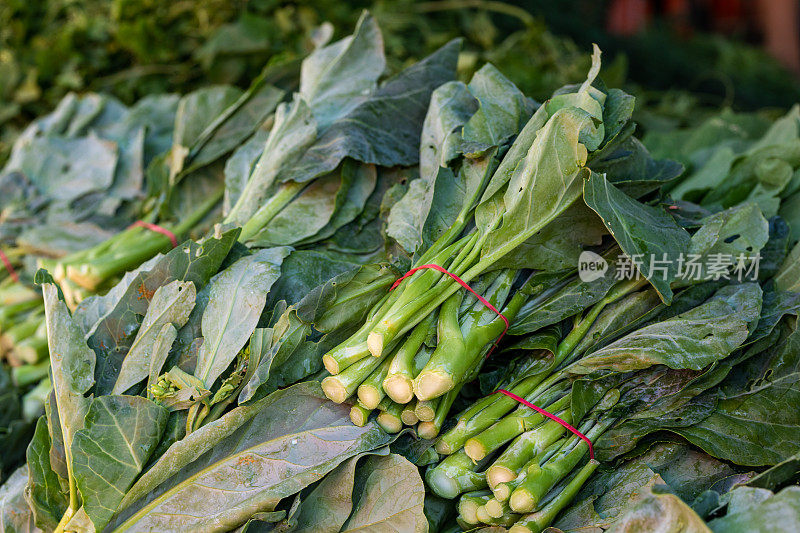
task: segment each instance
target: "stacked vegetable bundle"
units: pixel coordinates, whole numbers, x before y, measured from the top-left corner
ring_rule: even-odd
[[[149,98],[129,110],[110,99],[68,97],[57,111],[33,124],[20,139],[2,178],[13,195],[4,198],[3,229],[16,248],[4,248],[13,256],[27,259],[12,266],[30,283],[37,254],[59,283],[71,308],[94,304],[81,302],[95,291],[106,292],[128,270],[136,268],[190,234],[201,235],[216,221],[223,222],[219,207],[224,207],[226,224],[243,224],[250,236],[240,238],[251,246],[287,244],[308,248],[318,242],[341,253],[328,277],[365,260],[381,248],[375,221],[383,192],[402,175],[385,167],[415,163],[420,124],[432,89],[453,76],[458,45],[454,43],[378,86],[385,64],[381,35],[373,18],[364,14],[353,36],[315,51],[303,64],[300,90],[291,102],[278,105],[285,93],[269,84],[269,69],[244,92],[231,87],[204,88],[179,99],[172,96]],[[49,388],[47,352],[40,296],[8,279],[6,318],[2,326],[17,385],[24,388],[44,378],[34,394],[40,406],[28,409],[29,419],[41,410],[41,393]],[[64,145],[63,163],[50,159],[46,168],[36,167],[38,152]],[[391,135],[382,119],[388,111],[400,113],[405,120],[395,121]],[[99,153],[89,160],[76,148],[85,144]],[[70,188],[70,197],[59,196],[53,183]],[[318,262],[333,259],[324,255]]]
[[[300,67],[298,91],[291,97],[271,85],[269,69],[245,91],[219,86],[157,101],[172,110],[157,129],[142,110],[75,100],[23,138],[2,183],[18,186],[3,212],[30,215],[4,218],[9,253],[24,281],[34,270],[42,291],[5,279],[0,323],[14,386],[29,388],[10,419],[37,420],[23,465],[0,490],[0,523],[8,530],[91,531],[369,530],[385,523],[398,530],[427,531],[500,525],[522,533],[576,522],[571,500],[584,504],[609,470],[599,462],[642,453],[655,431],[674,432],[707,452],[737,464],[767,466],[791,457],[800,424],[792,405],[796,392],[796,328],[800,297],[792,204],[796,195],[800,121],[795,110],[774,124],[730,131],[689,154],[654,142],[661,155],[673,155],[692,169],[653,157],[633,135],[633,97],[601,83],[599,49],[584,84],[562,88],[539,106],[489,64],[477,71],[468,84],[453,81],[459,46],[455,42],[384,81],[384,46],[377,24],[365,13],[352,36],[313,51]],[[31,144],[89,142],[95,139],[113,156],[94,159],[105,185],[69,177],[68,185],[85,184],[87,192],[66,201],[40,191],[53,175],[38,175]],[[58,254],[31,245],[80,212],[84,227],[101,235],[88,250],[68,225]],[[766,425],[774,404],[788,406],[769,431],[723,430],[728,420],[743,416]],[[24,424],[12,422],[2,434],[8,443],[29,441]],[[107,112],[125,126],[105,127]],[[417,466],[426,466],[427,496]],[[713,125],[740,121],[724,114]],[[575,269],[589,260],[598,270]],[[727,157],[723,170],[709,162]],[[136,186],[118,188],[125,176]],[[203,238],[171,243],[190,234]]]
[[[181,210],[180,201],[191,203],[182,190],[211,191],[202,215],[187,217],[196,226],[222,195],[213,170],[223,170],[222,158],[236,148],[225,166],[225,207],[249,231],[247,236],[227,221],[199,242],[187,241],[171,249],[163,233],[127,228],[89,251],[75,254],[54,264],[60,283],[43,269],[36,276],[42,285],[52,388],[28,450],[28,513],[3,515],[47,530],[101,530],[107,527],[169,529],[208,527],[214,513],[226,515],[218,529],[246,523],[256,511],[267,511],[345,461],[394,441],[372,423],[361,431],[340,428],[349,411],[326,405],[313,383],[275,391],[317,373],[320,354],[352,332],[353,327],[397,276],[388,263],[359,266],[383,245],[376,240],[382,196],[396,182],[406,179],[398,167],[416,163],[419,133],[432,89],[454,76],[457,42],[378,85],[385,64],[380,33],[373,19],[365,14],[357,26],[355,35],[315,51],[303,64],[300,90],[290,103],[280,104],[274,117],[263,115],[276,106],[275,91],[259,78],[248,93],[194,93],[180,100],[171,148],[155,158],[147,170],[150,212],[154,216]],[[166,519],[161,499],[142,498],[197,466],[198,442],[213,454],[221,476],[231,463],[273,461],[267,449],[276,446],[274,437],[294,428],[290,410],[296,417],[306,413],[304,431],[331,432],[344,447],[332,446],[322,454],[313,444],[314,434],[292,434],[300,455],[311,457],[313,465],[298,469],[291,467],[263,478],[260,488],[225,499],[216,510],[192,523],[178,513]],[[101,288],[127,269],[145,260],[102,295],[82,298],[71,315],[67,303],[76,303],[71,283]],[[192,473],[170,490],[180,501],[196,488]],[[219,114],[188,121],[188,109],[192,106],[222,109]],[[281,275],[281,265],[289,257],[299,265]],[[21,474],[12,478],[14,490],[24,488]],[[284,458],[284,443],[271,452],[274,458]],[[221,438],[244,448],[225,450]],[[294,224],[297,211],[314,214]],[[272,513],[270,520],[280,520],[286,513]],[[269,428],[272,438],[253,428]],[[390,111],[399,117],[391,122],[385,121]],[[22,495],[13,491],[4,503]],[[251,446],[261,447],[255,460]],[[295,476],[291,483],[281,484],[286,477]]]
[[[800,247],[787,256],[790,230],[781,218],[764,219],[758,187],[746,189],[742,204],[708,215],[701,207],[682,203],[677,215],[694,234],[682,236],[675,223],[655,216],[657,210],[643,205],[627,212],[620,193],[606,187],[604,203],[584,189],[585,202],[601,215],[621,247],[630,253],[647,250],[630,246],[673,246],[658,249],[679,259],[681,249],[700,266],[694,277],[632,293],[633,284],[620,282],[589,308],[574,303],[586,299],[586,283],[576,281],[512,326],[512,334],[548,326],[514,345],[515,349],[533,350],[498,387],[542,407],[579,429],[573,435],[562,425],[505,396],[493,395],[481,399],[460,414],[455,426],[437,441],[435,450],[449,456],[426,474],[429,487],[448,498],[464,493],[459,502],[460,521],[466,528],[479,523],[512,526],[511,531],[543,531],[569,503],[599,463],[585,458],[591,441],[599,459],[611,459],[631,450],[648,433],[665,429],[676,432],[713,454],[727,448],[725,458],[740,464],[770,464],[769,455],[783,457],[794,452],[785,435],[745,436],[735,431],[727,435],[716,405],[717,397],[762,396],[750,405],[735,400],[722,409],[729,416],[786,417],[769,406],[775,401],[781,404],[796,386],[788,384],[785,370],[769,369],[776,341],[795,329],[800,295],[797,291],[796,257]],[[767,164],[780,165],[787,149],[797,142],[799,124],[793,111],[740,154],[726,183],[731,186],[760,176],[753,170]],[[749,390],[753,381],[729,380],[728,375],[761,375],[757,392]],[[780,211],[780,192],[785,183],[768,197],[767,212]],[[671,306],[658,302],[658,289],[670,290]],[[637,228],[628,215],[659,223]],[[751,448],[744,457],[732,451],[743,441]],[[569,317],[568,326],[553,324],[553,311],[563,311],[554,321]],[[753,261],[730,262],[730,257],[759,260],[760,272]],[[658,242],[653,227],[671,240]],[[791,415],[783,423],[797,427]],[[766,445],[770,454],[754,450]],[[694,210],[693,221],[682,218]],[[751,282],[741,282],[746,271]]]
[[[673,216],[660,206],[641,203],[635,197],[649,197],[665,183],[675,190],[687,189],[695,178],[676,184],[677,166],[653,161],[633,137],[627,121],[633,104],[622,92],[604,92],[590,87],[600,64],[596,56],[593,71],[584,85],[562,91],[540,107],[517,136],[514,127],[526,119],[524,106],[503,105],[503,111],[520,110],[509,122],[493,121],[495,138],[476,135],[474,124],[485,118],[500,91],[476,97],[487,84],[479,72],[467,88],[451,83],[436,90],[426,119],[421,152],[421,178],[393,208],[388,233],[410,243],[417,253],[408,276],[374,308],[360,330],[325,355],[322,362],[332,375],[321,382],[326,395],[337,404],[356,396],[350,419],[360,426],[377,407],[379,424],[391,433],[413,424],[422,438],[436,438],[463,386],[477,376],[492,345],[505,331],[504,319],[511,321],[511,334],[535,333],[515,346],[535,350],[499,387],[504,394],[488,396],[465,410],[436,444],[436,452],[450,456],[429,471],[425,480],[438,495],[451,498],[463,493],[459,509],[462,526],[515,524],[513,531],[542,531],[572,499],[599,463],[584,459],[592,443],[616,434],[634,419],[641,433],[628,446],[645,434],[671,426],[662,417],[687,408],[694,399],[723,380],[730,368],[717,364],[736,352],[735,363],[754,355],[746,348],[769,335],[783,314],[796,312],[797,296],[785,292],[782,303],[762,317],[762,289],[757,282],[762,248],[771,255],[772,270],[762,269],[762,282],[781,261],[789,241],[786,223],[775,218],[770,248],[768,219],[779,211],[781,197],[791,197],[792,172],[797,163],[791,155],[800,124],[792,112],[734,159],[738,162],[726,184],[725,210],[714,212],[686,203],[672,206]],[[567,270],[548,269],[549,246],[574,257],[587,236],[618,273],[628,272],[631,279],[600,278],[586,281]],[[552,239],[561,230],[574,231],[576,221],[590,227],[599,220],[614,239],[599,243],[604,231]],[[461,205],[437,195],[437,188],[458,189]],[[471,280],[484,301],[459,290]],[[558,416],[551,420],[525,403],[531,402]],[[451,202],[437,213],[436,200]],[[402,231],[391,225],[404,215]],[[767,184],[743,189],[748,181]],[[435,163],[425,169],[426,154]],[[550,229],[550,241],[538,240]],[[779,167],[780,183],[772,183]]]

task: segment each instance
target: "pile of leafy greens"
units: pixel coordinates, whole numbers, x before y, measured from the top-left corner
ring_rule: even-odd
[[[643,115],[632,95],[603,83],[599,51],[558,65],[514,73],[502,60],[484,64],[445,34],[398,53],[400,20],[382,32],[381,11],[360,13],[352,34],[336,41],[327,25],[316,32],[312,46],[254,72],[240,63],[235,76],[250,74],[247,89],[217,84],[180,95],[147,96],[128,106],[111,96],[70,94],[20,135],[0,176],[0,241],[9,265],[0,278],[0,332],[1,446],[0,527],[2,531],[447,531],[654,530],[679,523],[688,531],[762,531],[797,528],[798,499],[800,252],[800,115],[796,107],[782,117],[722,111],[686,127],[652,128],[639,140],[634,119]],[[199,50],[200,62],[262,49],[259,17],[242,15]],[[441,265],[464,279],[511,323],[507,333],[501,317],[442,273],[428,268],[393,286],[404,271],[426,264]],[[594,451],[564,427],[504,395],[491,394],[501,387],[554,413],[588,435]],[[496,44],[482,15],[470,23],[470,38]],[[586,277],[576,267],[585,257],[606,263],[606,275]],[[540,27],[528,20],[526,30],[507,39],[534,47]],[[680,265],[690,255],[700,265],[691,278]],[[420,58],[399,66],[397,57]]]

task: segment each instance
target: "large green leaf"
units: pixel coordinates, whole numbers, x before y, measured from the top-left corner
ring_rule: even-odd
[[[583,168],[587,158],[587,149],[580,141],[586,132],[594,130],[594,121],[590,114],[579,108],[569,107],[557,110],[539,132],[525,158],[512,174],[502,198],[502,209],[491,208],[491,202],[487,201],[480,205],[476,214],[476,222],[483,232],[491,230],[498,224],[498,217],[502,217],[502,226],[490,232],[481,252],[482,259],[491,262],[500,258],[543,228],[581,196]]]
[[[44,298],[47,331],[55,405],[63,439],[66,464],[69,475],[72,479],[73,450],[73,440],[76,432],[83,428],[85,415],[90,401],[84,395],[91,389],[95,382],[94,378],[96,355],[87,345],[82,332],[72,320],[64,302],[58,299],[58,288],[50,283],[45,283],[42,287]]]
[[[428,532],[428,523],[423,510],[425,494],[425,489],[417,467],[400,455],[392,454],[388,456],[372,456],[367,458],[362,466],[358,468],[353,498],[354,504],[353,512],[342,527],[341,532],[399,531],[419,533]]]
[[[574,268],[578,265],[581,252],[587,247],[601,244],[603,236],[607,235],[607,231],[600,217],[581,202],[575,202],[570,206],[555,220],[547,225],[498,261],[493,264],[492,269],[511,268],[515,269],[528,268],[549,271],[557,271]],[[608,272],[607,277],[612,278],[614,272]]]
[[[225,179],[225,190],[223,204],[223,214],[227,215],[238,201],[247,184],[254,166],[261,153],[270,134],[269,130],[260,127],[247,141],[243,143],[227,158],[224,169]]]
[[[363,459],[364,455],[359,455],[351,458],[341,464],[321,480],[307,496],[303,497],[296,511],[287,520],[292,533],[339,533],[342,527],[352,512],[353,506],[353,490],[356,480],[356,468],[359,462]],[[389,455],[388,447],[371,453]]]
[[[320,131],[324,130],[339,118],[343,116],[367,98],[376,88],[378,79],[383,73],[386,63],[381,32],[374,18],[366,10],[361,16],[352,35],[334,43],[314,51],[304,60],[301,69],[299,94],[310,106],[315,120]]]
[[[282,312],[273,327],[265,329],[262,335],[254,335],[250,342],[251,356],[256,349],[260,355],[257,367],[243,387],[239,397],[239,402],[244,403],[255,398],[259,399],[283,386],[298,381],[288,376],[283,376],[281,370],[287,370],[281,367],[290,361],[287,374],[300,371],[299,379],[312,373],[312,368],[304,372],[304,366],[301,361],[291,359],[300,346],[305,342],[312,330],[310,325],[298,319],[295,310],[291,307]],[[312,357],[317,354],[312,351]]]
[[[800,418],[794,406],[800,399],[800,333],[794,329],[789,335],[763,353],[746,361],[733,370],[728,380],[720,386],[720,399],[715,410],[707,418],[689,428],[678,428],[674,430],[712,455],[730,459],[738,464],[751,465],[769,465],[778,463],[795,453],[797,440],[800,436]]]
[[[113,308],[102,316],[101,320],[94,325],[87,342],[97,355],[97,366],[94,373],[97,383],[95,394],[102,395],[109,393],[113,388],[126,355],[137,333],[141,322],[147,311],[151,299],[158,288],[174,280],[191,281],[199,291],[219,269],[238,236],[239,230],[235,229],[223,233],[219,238],[210,238],[199,243],[187,241],[158,259],[149,270],[140,272],[131,279],[126,278],[127,286],[122,294],[113,304]]]
[[[198,354],[197,365],[195,374],[209,389],[245,345],[256,326],[265,304],[270,287],[280,275],[280,265],[289,252],[288,248],[272,248],[258,251],[239,260],[213,278],[210,283],[209,301],[203,313],[202,324],[203,343]]]
[[[606,531],[618,520],[622,519],[631,508],[652,496],[650,489],[659,486],[666,486],[674,495],[691,504],[701,497],[705,491],[714,490],[723,493],[734,483],[742,481],[745,477],[737,474],[735,469],[686,445],[668,442],[655,444],[642,454],[618,464],[602,466],[577,495],[575,501],[556,521],[553,525],[566,533],[585,531]]]
[[[518,88],[496,68],[488,62],[475,73],[469,83],[469,91],[479,102],[479,108],[464,125],[463,132],[463,137],[465,141],[491,146],[499,146],[512,136],[517,134],[524,126],[533,112],[533,105]]]
[[[422,125],[431,95],[435,88],[454,77],[457,57],[460,44],[455,41],[444,46],[438,51],[388,80],[368,98],[328,128],[294,166],[282,175],[281,181],[290,180],[304,182],[333,171],[345,157],[382,166],[411,165],[419,161],[419,144]],[[393,117],[390,122],[385,119],[389,116]]]
[[[317,127],[308,104],[296,93],[291,104],[284,103],[278,106],[273,127],[245,185],[238,194],[238,199],[227,215],[226,222],[242,225],[250,219],[272,192],[277,177],[283,170],[296,162],[317,137]],[[229,194],[234,195],[237,190],[232,190]]]
[[[148,377],[157,337],[165,325],[171,324],[178,328],[182,327],[186,322],[195,304],[196,291],[193,283],[176,280],[168,284],[158,288],[155,292],[136,336],[122,364],[119,375],[111,394],[122,394],[130,388]]]
[[[290,245],[315,235],[327,225],[334,213],[336,206],[336,201],[340,191],[346,187],[340,176],[335,173],[331,173],[314,181],[299,194],[256,235],[248,241],[248,245],[259,247],[283,245]]]
[[[210,163],[237,147],[259,127],[273,111],[283,97],[284,92],[257,79],[249,89],[234,102],[220,113],[193,144],[189,153],[190,163],[182,172],[187,173]]]
[[[347,283],[347,278],[354,275],[363,268],[366,272],[377,273],[376,277],[390,274],[384,263],[374,267],[366,265],[362,267],[352,256],[319,249],[296,250],[285,260],[282,275],[274,285],[269,298],[269,306],[274,306],[278,301],[283,300],[292,305],[307,297],[316,288],[324,284],[328,285],[332,282],[337,284],[325,290],[330,290]]]
[[[353,268],[327,280],[308,291],[296,306],[298,317],[302,320],[311,324],[319,331],[327,333],[355,325],[366,316],[367,311],[384,296],[399,274],[387,263],[376,263]]]
[[[188,94],[179,101],[175,118],[175,123],[173,137],[173,144],[169,158],[170,175],[174,176],[183,170],[185,160],[189,155],[192,147],[215,120],[242,95],[243,91],[235,87],[227,86],[212,86],[199,89]]]
[[[63,485],[63,480],[52,470],[50,462],[50,452],[51,442],[45,418],[41,417],[37,422],[34,436],[27,449],[28,484],[26,489],[28,502],[38,528],[45,530],[54,530],[67,508],[68,504]]]
[[[769,224],[756,204],[750,202],[713,214],[703,219],[701,227],[692,235],[689,253],[700,255],[709,260],[712,255],[719,254],[726,254],[732,256],[735,261],[740,254],[746,257],[756,256],[769,239]],[[702,275],[706,275],[707,265]]]
[[[431,95],[430,101],[421,134],[420,147],[420,175],[422,180],[431,183],[436,176],[440,167],[444,167],[459,154],[461,141],[461,128],[478,108],[478,102],[462,82],[451,81],[441,85]]]
[[[554,272],[545,274],[543,282],[546,289],[542,296],[531,300],[524,305],[513,322],[509,331],[513,336],[533,332],[543,327],[553,324],[578,313],[603,299],[616,282],[612,275],[607,275],[591,281],[585,282],[575,277],[566,279],[565,273]]]
[[[611,533],[632,533],[640,531],[658,531],[667,530],[677,533],[707,533],[711,531],[697,514],[677,496],[667,493],[651,493],[629,510],[612,525],[607,531]]]
[[[710,521],[708,525],[712,531],[722,533],[764,533],[776,531],[793,531],[800,528],[800,487],[791,486],[763,500],[730,507],[727,515]]]
[[[272,511],[281,499],[296,493],[328,473],[344,461],[360,453],[385,446],[394,439],[373,423],[358,428],[349,422],[349,408],[328,402],[316,383],[304,383],[276,392],[260,401],[235,409],[220,419],[197,430],[169,449],[137,483],[127,495],[122,508],[137,501],[112,524],[119,531],[157,530],[162,531],[184,531],[188,529],[208,531],[226,531],[243,524],[254,512]]]
[[[65,202],[69,202],[93,192],[106,191],[113,183],[114,171],[118,156],[116,144],[94,136],[71,139],[56,137],[37,138],[27,148],[19,162],[19,166],[11,170],[18,170],[34,183],[40,191],[48,197]],[[42,158],[41,154],[49,154]]]
[[[602,347],[638,325],[655,309],[662,305],[657,292],[651,289],[632,293],[621,299],[606,306],[574,349],[574,353],[582,353]]]
[[[673,294],[670,285],[678,273],[678,257],[688,252],[690,237],[687,231],[679,226],[662,208],[647,206],[631,198],[611,184],[604,176],[592,173],[584,186],[584,199],[587,205],[599,215],[625,254],[634,261],[638,269],[658,291],[664,301],[669,304]]]
[[[137,276],[141,273],[150,271],[156,263],[160,261],[163,255],[158,254],[149,260],[143,263],[136,269],[125,273],[119,281],[105,295],[92,295],[83,300],[78,304],[73,313],[73,319],[89,337],[94,333],[94,329],[100,325],[101,321],[108,313],[112,312],[122,298],[134,280],[138,280]]]
[[[116,510],[119,504],[142,470],[161,437],[166,425],[168,414],[167,410],[145,398],[134,396],[102,396],[92,400],[86,414],[85,427],[75,433],[72,449],[74,475],[83,499],[83,508],[98,531],[103,529]]]
[[[787,291],[800,293],[800,243],[797,243],[787,257],[774,278],[777,288],[783,291]]]
[[[730,146],[723,146],[714,151],[705,163],[684,179],[674,188],[669,192],[675,199],[697,199],[695,195],[702,197],[705,192],[715,187],[727,177],[730,171],[732,165],[738,156]]]
[[[762,291],[757,284],[749,283],[736,286],[725,287],[705,304],[672,318],[646,326],[618,340],[583,358],[569,367],[572,372],[584,374],[603,369],[622,371],[641,369],[657,364],[662,364],[674,369],[685,369],[700,370],[712,363],[725,358],[748,338],[750,325],[760,314]]]

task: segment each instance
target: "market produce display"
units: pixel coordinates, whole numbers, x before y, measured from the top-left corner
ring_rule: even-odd
[[[322,38],[301,63],[265,68],[245,89],[217,84],[178,95],[149,95],[129,106],[102,94],[67,95],[54,111],[32,122],[18,137],[0,176],[0,230],[3,268],[0,272],[1,444],[0,531],[473,531],[650,531],[678,522],[687,531],[765,531],[767,526],[798,527],[798,316],[800,304],[800,106],[784,114],[708,112],[688,127],[658,128],[636,137],[636,97],[603,82],[601,51],[595,46],[582,74],[540,102],[527,95],[491,62],[475,67],[464,80],[458,39],[388,75],[383,32],[373,16],[364,11],[350,35],[334,43]],[[298,81],[293,89],[280,82],[287,68]]]

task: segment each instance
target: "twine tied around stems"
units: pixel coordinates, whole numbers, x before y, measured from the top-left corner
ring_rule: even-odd
[[[411,269],[393,283],[389,290],[394,290],[402,281],[416,272],[423,269],[431,269],[436,270],[447,275],[471,293],[483,304],[498,315],[504,321],[505,326],[503,331],[492,346],[486,356],[488,358],[500,342],[508,330],[510,326],[508,319],[495,307],[487,300],[480,295],[458,276],[435,264],[426,264]]]
[[[0,251],[0,260],[8,272],[10,276],[16,283],[20,283],[20,279],[13,266],[11,262],[5,253],[1,248]]]
[[[423,269],[433,269],[438,271],[447,275],[471,293],[483,304],[493,311],[503,320],[505,327],[503,331],[487,354],[489,356],[509,329],[509,321],[500,311],[484,298],[480,295],[458,276],[435,264],[425,264],[411,269],[393,283],[389,290],[394,290],[402,281],[416,272]],[[589,450],[590,459],[594,460],[594,451],[592,441],[577,429],[567,422],[559,417],[504,389],[499,389],[494,393],[501,393],[528,407],[561,425],[587,443]]]
[[[504,389],[499,389],[493,393],[500,393],[505,395],[543,415],[558,423],[577,436],[588,444],[590,459],[594,460],[594,454],[593,445],[590,439],[566,421],[551,413]]]
[[[177,238],[174,233],[161,226],[151,223],[145,222],[140,220],[131,225],[130,227],[142,227],[151,231],[159,233],[166,236],[170,241],[173,248],[177,247],[178,243]]]

